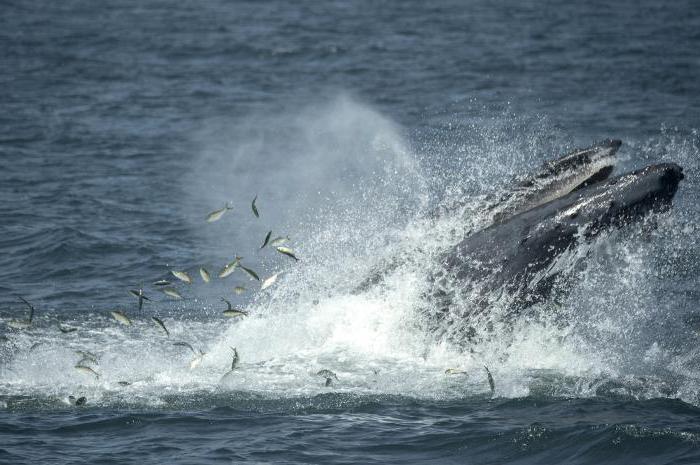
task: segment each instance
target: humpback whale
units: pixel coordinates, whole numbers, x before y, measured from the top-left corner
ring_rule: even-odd
[[[661,163],[603,181],[595,182],[553,200],[494,224],[465,238],[440,257],[441,269],[431,277],[432,287],[429,297],[431,304],[427,311],[430,317],[449,321],[473,319],[486,314],[490,307],[506,298],[507,311],[499,316],[510,318],[533,304],[549,298],[557,283],[567,279],[584,265],[585,254],[577,253],[579,245],[591,242],[603,232],[615,228],[620,228],[640,221],[650,213],[667,211],[683,177],[682,168],[675,163]]]
[[[621,140],[609,139],[587,148],[575,150],[556,159],[547,161],[532,173],[517,177],[501,196],[488,198],[482,212],[490,222],[501,222],[519,213],[536,207],[576,190],[605,179],[612,173],[615,163],[615,155],[621,145]],[[364,280],[354,289],[355,293],[363,291],[383,280],[386,275],[401,265],[402,257],[394,256],[376,266]],[[462,202],[443,207],[439,207],[430,212],[428,216],[434,220],[447,215],[455,215],[466,204]]]

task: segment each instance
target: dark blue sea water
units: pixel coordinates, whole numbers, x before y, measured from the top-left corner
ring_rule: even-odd
[[[697,237],[700,223],[700,9],[695,1],[545,2],[398,2],[62,1],[0,1],[0,463],[700,463],[700,249]],[[640,227],[602,237],[586,254],[588,265],[561,302],[551,303],[470,351],[430,337],[416,321],[426,277],[437,263],[419,258],[448,247],[448,233],[464,219],[445,217],[439,225],[425,221],[425,214],[438,205],[463,201],[476,206],[515,176],[561,153],[610,137],[621,138],[618,172],[663,160],[681,163],[686,173],[671,211],[654,217],[655,228]],[[378,262],[400,253],[408,263],[368,292],[349,292]],[[237,256],[263,280],[281,271],[276,282],[265,290],[239,268],[226,279],[216,275]],[[260,246],[268,230],[289,240],[299,262]],[[11,320],[27,318],[20,295],[37,307],[30,329],[13,329]],[[171,299],[151,284],[158,279],[170,280],[184,299]],[[90,351],[99,361],[84,361],[99,377],[74,369],[81,358],[75,351]],[[250,315],[226,319],[223,297]],[[230,202],[234,208],[210,224],[204,217]],[[149,299],[140,310],[129,290],[142,288]],[[317,371],[331,369],[339,378],[327,387]],[[125,311],[133,325],[120,325],[108,312]],[[194,283],[179,282],[169,270],[188,271]],[[483,364],[493,372],[496,392],[491,396]],[[241,356],[236,370],[229,374],[233,346]],[[206,355],[196,356],[175,341],[185,341]],[[86,397],[85,406],[70,405],[69,395]],[[209,284],[200,279],[200,266],[213,276]],[[250,203],[256,195],[260,218],[253,216]],[[464,369],[465,375],[445,375],[446,368]],[[169,338],[150,318],[164,321]]]

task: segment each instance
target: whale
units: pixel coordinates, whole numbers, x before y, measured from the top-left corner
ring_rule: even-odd
[[[442,328],[460,327],[468,333],[474,330],[467,325],[452,325],[458,321],[471,320],[492,316],[493,308],[503,309],[497,317],[510,320],[534,304],[550,299],[554,291],[565,292],[570,278],[584,268],[587,254],[580,253],[582,245],[589,244],[611,229],[625,227],[642,221],[651,214],[668,210],[684,176],[682,168],[674,163],[659,163],[611,178],[589,183],[562,196],[501,221],[466,237],[439,257],[440,267],[429,278],[431,285],[427,295],[429,303],[424,310],[429,321]]]
[[[501,194],[487,198],[479,214],[485,217],[488,224],[503,222],[513,216],[541,205],[574,191],[607,179],[612,172],[616,162],[616,154],[622,143],[616,139],[607,139],[582,149],[577,149],[556,158],[549,160],[531,172],[514,178]],[[382,261],[374,267],[366,277],[353,289],[353,293],[360,293],[381,282],[390,273],[398,268],[402,263],[404,254],[400,253]],[[443,217],[450,215],[459,215],[463,210],[466,200],[445,206],[440,206],[432,210],[427,216],[437,222]],[[463,231],[467,236],[472,231]]]

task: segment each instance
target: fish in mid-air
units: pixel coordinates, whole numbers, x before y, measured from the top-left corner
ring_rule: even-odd
[[[63,333],[65,334],[70,333],[77,331],[78,328],[65,325],[58,323],[57,325],[59,330]]]
[[[163,286],[167,286],[171,285],[171,282],[164,279],[163,279],[156,281],[152,284],[155,286],[161,287]]]
[[[181,299],[183,298],[181,294],[174,288],[168,287],[162,289],[162,292],[172,298],[177,299]]]
[[[177,278],[182,281],[188,283],[186,284],[190,284],[192,283],[192,279],[187,272],[183,271],[179,271],[171,270],[171,273]]]
[[[218,221],[227,211],[232,209],[233,207],[226,203],[226,205],[222,208],[214,211],[208,214],[206,218],[206,221],[211,223],[212,222]]]
[[[138,299],[138,308],[140,312],[142,310],[143,302],[146,301],[150,301],[150,298],[146,297],[143,292],[143,291],[142,287],[137,290],[131,290],[128,292]]]
[[[246,267],[242,265],[239,265],[241,269],[245,272],[251,277],[258,281],[260,281],[260,279],[256,272],[251,269]]]
[[[93,376],[97,379],[101,378],[100,377],[100,376],[96,371],[89,367],[82,365],[79,364],[75,366],[76,370],[84,374]]]
[[[225,278],[234,272],[235,270],[239,265],[242,258],[243,257],[236,256],[234,260],[226,265],[224,267],[220,272],[218,276],[220,277],[218,278]]]
[[[463,370],[454,368],[449,368],[445,370],[445,374],[449,375],[462,374],[467,374],[467,372]]]
[[[269,231],[265,237],[264,241],[261,247],[259,248],[261,249],[265,248],[267,245],[269,243],[272,231]]]
[[[151,318],[155,325],[161,329],[166,335],[168,338],[170,335],[168,330],[165,326],[162,320],[157,317],[153,316]]]
[[[119,310],[114,310],[116,311],[110,311],[111,316],[118,322],[124,325],[128,326],[132,325],[132,324],[131,320],[127,317],[125,313]]]
[[[258,210],[256,206],[257,195],[256,195],[251,204],[251,208],[253,213],[256,218],[259,218],[259,214]]]
[[[245,292],[246,288],[242,286],[236,286],[234,289],[234,293],[238,295],[242,294]]]
[[[269,245],[273,247],[276,247],[281,245],[289,241],[289,237],[281,237],[281,236],[272,240]]]
[[[30,327],[32,323],[35,310],[34,306],[30,304],[27,300],[20,296],[17,297],[28,306],[29,310],[29,315],[26,320],[22,320],[14,319],[7,322],[8,326],[15,329],[26,329]]]
[[[484,365],[485,372],[486,370],[489,385],[491,393],[491,396],[493,396],[495,392],[495,383],[491,373],[486,365],[485,367]]]
[[[205,354],[205,353],[200,350],[196,349],[189,343],[183,341],[173,343],[174,346],[180,346],[188,348],[194,355],[194,358],[191,360],[189,365],[190,369],[193,369],[200,365]]]
[[[229,317],[248,316],[248,312],[238,309],[234,308],[229,301],[223,298],[220,299],[227,304],[227,308],[223,313],[223,315]]]
[[[276,282],[277,278],[282,272],[278,272],[267,278],[262,282],[261,286],[261,290],[264,290],[271,286]]]
[[[211,279],[209,272],[203,267],[202,266],[199,270],[200,275],[202,279],[205,283],[209,283]]]
[[[282,246],[278,246],[274,248],[280,253],[294,259],[295,261],[299,261],[299,260],[294,253],[292,249]]]

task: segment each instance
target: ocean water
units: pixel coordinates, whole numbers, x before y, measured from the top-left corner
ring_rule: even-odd
[[[700,249],[698,241],[700,186],[700,10],[694,2],[439,2],[254,2],[78,1],[48,2],[0,0],[0,459],[0,463],[700,463]],[[438,265],[434,259],[461,232],[486,225],[478,207],[513,178],[566,151],[610,137],[622,139],[617,172],[664,160],[682,164],[685,174],[672,209],[638,226],[603,236],[585,251],[587,266],[562,300],[542,305],[470,350],[430,336],[419,321],[427,277]],[[398,254],[402,264],[378,285],[360,293],[351,291],[378,265]],[[240,269],[222,280],[216,274],[237,256],[263,279],[281,273],[267,290]],[[288,237],[299,262],[260,245],[268,232]],[[463,202],[467,213],[428,220],[433,208]],[[28,315],[21,295],[37,308],[31,328],[14,330],[10,322]],[[78,351],[94,352],[99,362],[86,362],[98,376],[76,370]],[[184,299],[172,300],[151,283],[168,278]],[[205,222],[206,215],[230,202],[233,208],[217,222]],[[223,297],[249,316],[226,319]],[[124,311],[134,324],[121,326],[108,312]],[[140,288],[150,300],[141,307],[128,290]],[[178,282],[170,270],[187,270],[194,283]],[[324,368],[338,374],[329,387],[317,372]],[[205,353],[191,369],[192,353],[180,340]],[[484,365],[492,372],[496,390],[491,394]],[[153,315],[164,321],[169,337],[151,321]],[[87,398],[84,406],[70,405],[70,395]],[[241,359],[229,374],[233,346]],[[212,273],[208,284],[199,277],[200,266]],[[447,367],[465,371],[463,375],[445,375]],[[259,219],[250,209],[255,196]]]

